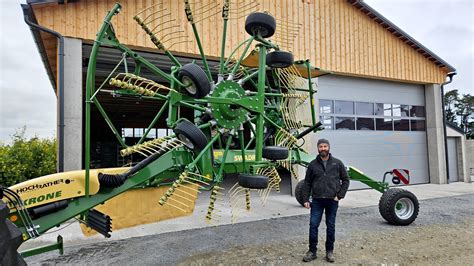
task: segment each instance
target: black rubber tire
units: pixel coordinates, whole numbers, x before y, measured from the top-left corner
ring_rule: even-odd
[[[304,206],[303,192],[303,188],[304,180],[300,180],[302,181],[299,181],[295,188],[295,197],[298,203],[302,206]]]
[[[22,243],[22,234],[20,230],[9,220],[8,221],[9,211],[8,206],[0,199],[0,265],[26,265],[26,264],[22,257],[18,254],[17,249]]]
[[[294,60],[293,54],[285,51],[273,51],[275,52],[268,53],[266,56],[266,63],[269,67],[274,68],[285,68],[290,66],[293,64]]]
[[[278,146],[265,146],[263,149],[262,153],[262,157],[266,159],[273,160],[283,160],[288,158],[289,154],[289,152],[287,148]]]
[[[245,23],[245,29],[248,34],[253,36],[259,34],[264,38],[268,38],[274,35],[276,28],[276,22],[275,18],[270,15],[266,13],[258,12],[253,12],[247,16]]]
[[[206,74],[202,68],[196,64],[190,63],[181,67],[178,74],[178,78],[181,82],[185,84],[191,81],[193,85],[184,88],[189,95],[194,98],[199,99],[204,97],[210,93],[211,87],[210,81],[208,79]]]
[[[260,175],[244,174],[239,174],[239,185],[245,188],[254,189],[264,189],[268,187],[268,178],[269,177]]]
[[[208,140],[204,133],[194,124],[187,120],[183,120],[177,124],[174,129],[174,133],[175,133],[177,138],[184,142],[185,146],[194,151],[200,151],[204,149],[208,142]]]
[[[417,218],[419,211],[419,203],[415,195],[409,191],[403,189],[397,188],[392,188],[384,192],[381,197],[379,203],[379,211],[382,217],[389,223],[395,225],[400,225],[405,226],[410,224]],[[409,208],[413,210],[408,212],[407,217],[398,217],[396,210],[396,205],[399,200],[404,201],[410,205],[413,204]]]

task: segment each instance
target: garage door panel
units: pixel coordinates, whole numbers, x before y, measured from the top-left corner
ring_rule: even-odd
[[[393,82],[388,81],[372,80],[357,78],[331,75],[319,78],[319,88],[317,97],[320,99],[333,99],[357,101],[377,101],[389,103],[402,103],[414,105],[424,105],[424,91],[423,86],[419,85]],[[357,94],[353,92],[357,90]]]
[[[457,164],[457,155],[456,142],[455,138],[450,137],[449,136],[447,140],[448,150],[448,155],[449,175],[449,181],[451,182],[455,182],[459,180]]]
[[[316,143],[318,138],[327,138],[331,144],[331,153],[336,157],[341,159],[347,165],[351,165],[362,171],[375,180],[381,181],[385,172],[398,168],[409,169],[412,184],[429,183],[429,175],[426,131],[385,131],[331,130],[324,130],[313,136],[313,143]],[[332,75],[319,78],[318,99],[343,100],[357,102],[387,103],[424,106],[424,88],[420,85],[346,77]],[[351,189],[367,187],[359,182],[351,182]],[[344,115],[331,114],[336,117]],[[311,150],[317,150],[313,146]],[[391,183],[391,175],[389,179]]]
[[[331,145],[331,151],[335,154],[343,155],[347,157],[355,157],[357,156],[374,157],[382,156],[387,157],[414,156],[421,156],[426,155],[426,144],[406,145],[368,145],[360,146],[357,144],[347,145],[343,145],[339,144],[337,145]],[[329,140],[331,143],[333,141]]]

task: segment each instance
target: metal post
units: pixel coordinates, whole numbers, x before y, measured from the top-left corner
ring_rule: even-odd
[[[86,84],[86,92],[85,103],[86,107],[85,118],[85,148],[84,146],[85,154],[85,197],[88,198],[89,196],[90,164],[90,147],[91,109],[91,102],[90,98],[94,91],[95,83],[95,76],[97,55],[100,45],[99,40],[103,38],[104,34],[110,25],[110,23],[103,23],[92,48],[89,61],[87,73]],[[103,22],[109,22],[115,14],[119,12],[121,8],[120,4],[116,3],[106,16]]]
[[[221,46],[221,54],[219,68],[219,73],[221,76],[224,72],[224,64],[225,50],[225,46],[227,29],[227,25],[228,19],[224,19],[223,24],[223,34]]]
[[[311,77],[310,73],[311,73],[310,69],[310,65],[308,60],[306,60],[305,63],[308,73],[309,94],[311,111],[312,121],[312,123],[313,127],[316,123],[315,110],[314,111],[315,106],[314,101],[313,95],[314,97],[314,93],[312,85]]]
[[[266,47],[263,45],[259,45],[259,57],[258,92],[257,96],[258,98],[258,105],[260,105],[260,110],[263,110],[264,100],[265,85],[266,69]],[[262,160],[262,156],[264,128],[264,117],[263,113],[257,113],[256,130],[256,134],[255,161],[258,162]]]

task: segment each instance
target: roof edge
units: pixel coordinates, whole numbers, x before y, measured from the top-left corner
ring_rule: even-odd
[[[55,3],[59,3],[61,4],[65,2],[64,0],[27,0],[27,4],[44,4]]]
[[[455,131],[458,131],[456,132],[463,134],[461,135],[465,135],[464,131],[456,124],[452,122],[448,121],[446,121],[446,125]]]
[[[420,43],[392,22],[370,6],[362,0],[347,0],[350,4],[357,8],[368,16],[373,20],[385,28],[398,38],[403,41],[425,57],[426,58],[431,61],[439,67],[445,67],[451,72],[456,72],[456,69],[433,52]],[[393,28],[393,31],[389,30]]]
[[[39,31],[27,25],[31,32],[36,46],[37,46],[38,51],[40,54],[41,59],[45,68],[50,81],[53,88],[54,93],[56,94],[56,86],[57,86],[55,77],[48,60],[45,47]],[[38,23],[36,18],[29,4],[21,4],[21,7],[23,11],[23,15],[25,19],[27,18],[32,22],[36,24]]]

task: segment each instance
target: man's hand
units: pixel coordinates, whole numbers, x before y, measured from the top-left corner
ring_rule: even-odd
[[[310,209],[310,202],[305,202],[304,205],[305,208]]]
[[[336,195],[334,199],[335,201],[339,201],[339,199]]]

